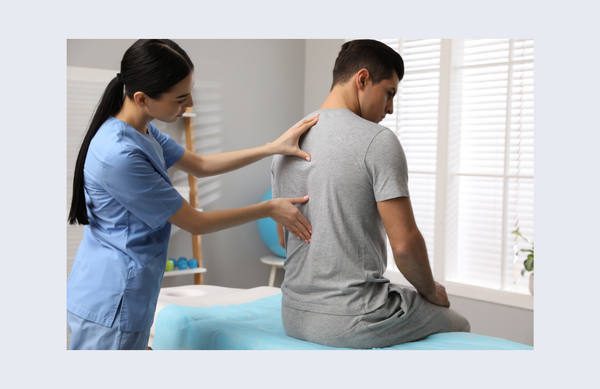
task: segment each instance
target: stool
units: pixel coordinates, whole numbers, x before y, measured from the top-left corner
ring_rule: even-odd
[[[277,268],[283,268],[283,263],[284,265],[285,258],[280,257],[275,255],[269,255],[264,257],[260,258],[260,261],[265,264],[270,265],[272,266],[270,276],[269,282],[268,286],[273,287]]]

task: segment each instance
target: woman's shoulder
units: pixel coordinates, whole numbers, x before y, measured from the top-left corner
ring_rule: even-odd
[[[139,144],[133,139],[136,135],[131,132],[138,132],[127,124],[113,117],[111,117],[104,122],[92,140],[90,145],[90,149],[97,158],[102,159],[109,158],[117,154],[128,153],[139,148]]]

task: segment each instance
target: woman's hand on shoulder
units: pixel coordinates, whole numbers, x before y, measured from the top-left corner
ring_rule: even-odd
[[[311,225],[294,204],[301,204],[308,201],[308,196],[303,197],[293,198],[278,198],[266,201],[271,205],[270,216],[274,221],[284,227],[298,238],[303,240],[307,243],[310,243],[312,231]]]
[[[310,155],[299,148],[299,140],[302,134],[303,134],[309,129],[317,123],[319,114],[318,114],[310,118],[305,119],[289,129],[271,144],[274,149],[274,154],[289,155],[294,155],[310,161]]]

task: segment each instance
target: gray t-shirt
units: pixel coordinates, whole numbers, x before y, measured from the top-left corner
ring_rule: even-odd
[[[300,147],[311,155],[311,162],[292,156],[275,156],[272,163],[272,176],[273,198],[310,196],[308,203],[299,205],[299,209],[311,224],[313,231],[311,242],[308,244],[285,231],[287,257],[284,264],[285,278],[282,287],[282,303],[291,308],[320,313],[343,315],[358,315],[373,311],[382,305],[387,299],[389,280],[383,277],[387,264],[386,234],[377,206],[377,202],[399,197],[409,197],[406,159],[399,141],[393,132],[385,127],[363,119],[347,109],[319,110],[320,116],[318,123],[301,138]]]

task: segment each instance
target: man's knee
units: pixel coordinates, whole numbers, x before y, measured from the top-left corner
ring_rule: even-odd
[[[444,317],[439,319],[445,322],[444,326],[448,332],[470,332],[470,323],[465,317],[455,310],[451,308],[445,308],[437,312]]]
[[[470,332],[470,324],[468,320],[463,316],[458,313],[456,313],[455,328],[456,328],[455,332]]]

